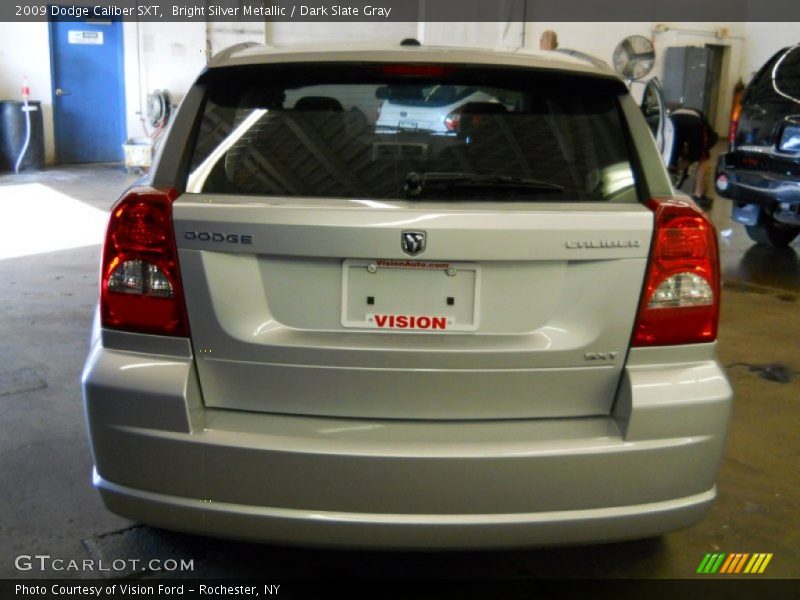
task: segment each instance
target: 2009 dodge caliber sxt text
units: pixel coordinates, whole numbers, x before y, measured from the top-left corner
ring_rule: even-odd
[[[280,52],[251,47],[228,52],[206,69],[184,99],[147,186],[128,189],[112,210],[102,262],[100,310],[82,382],[95,465],[94,482],[109,510],[138,521],[177,530],[282,543],[399,548],[516,546],[639,538],[683,527],[701,520],[715,498],[715,474],[722,455],[733,394],[715,356],[719,301],[718,251],[714,227],[690,201],[675,197],[648,127],[623,83],[612,72],[570,56],[409,47],[368,51]],[[377,124],[387,103],[404,110]],[[460,97],[478,98],[442,112]]]

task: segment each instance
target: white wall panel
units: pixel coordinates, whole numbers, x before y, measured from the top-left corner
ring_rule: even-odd
[[[271,45],[280,46],[293,46],[330,43],[357,43],[374,42],[390,44],[398,44],[403,39],[417,37],[418,26],[417,22],[331,23],[311,22],[307,23],[291,22],[270,22],[267,29],[267,40]]]
[[[745,23],[746,50],[741,73],[743,79],[746,84],[752,75],[776,52],[783,47],[795,45],[800,43],[800,23],[795,22],[777,23]]]
[[[0,100],[21,100],[21,90],[24,76],[28,77],[32,100],[37,100],[42,102],[45,143],[45,159],[48,164],[53,162],[55,153],[53,128],[51,64],[49,46],[49,31],[47,23],[0,23]]]
[[[157,89],[169,89],[175,103],[180,101],[206,63],[207,32],[205,23],[125,23],[125,80],[127,109],[128,137],[140,137],[145,135],[140,113],[146,113],[146,95]]]
[[[524,23],[494,22],[426,22],[419,24],[419,40],[425,44],[432,45],[495,48],[499,49],[518,48],[523,44],[523,37]]]
[[[266,43],[266,22],[243,22],[239,23],[233,22],[211,22],[207,24],[207,40],[206,44],[207,50],[212,56],[221,50],[240,43],[249,42]]]

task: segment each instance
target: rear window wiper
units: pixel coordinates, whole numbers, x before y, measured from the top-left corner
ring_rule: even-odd
[[[453,172],[430,172],[420,173],[411,171],[407,174],[405,179],[404,190],[407,197],[418,197],[429,191],[483,190],[481,191],[500,190],[535,192],[553,192],[560,193],[564,192],[564,186],[536,179],[505,175],[485,175],[473,173]]]

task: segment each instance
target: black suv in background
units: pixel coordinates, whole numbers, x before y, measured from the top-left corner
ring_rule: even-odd
[[[733,201],[732,219],[745,225],[748,234],[755,242],[778,247],[790,244],[800,232],[800,44],[780,50],[759,70],[746,89],[740,106],[734,114],[730,139],[730,152],[719,157],[715,180],[718,194]]]

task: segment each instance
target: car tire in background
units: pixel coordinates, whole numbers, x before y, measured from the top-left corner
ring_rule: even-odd
[[[768,245],[774,247],[783,247],[789,245],[800,232],[800,228],[793,226],[787,225],[777,222],[769,216],[763,214],[757,225],[745,225],[748,236],[757,243]]]

